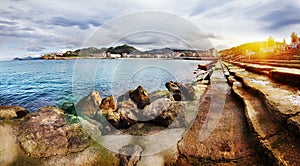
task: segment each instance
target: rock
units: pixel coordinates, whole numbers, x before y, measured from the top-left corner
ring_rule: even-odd
[[[175,101],[192,100],[194,100],[194,90],[193,86],[189,84],[185,84],[177,82],[170,81],[165,84],[166,88],[170,91]]]
[[[166,101],[165,104],[159,114],[154,120],[154,122],[157,122],[162,125],[166,127],[167,127],[172,123],[174,122],[174,126],[178,127],[179,126],[183,126],[185,118],[184,119],[185,108],[184,103],[176,101]]]
[[[160,98],[162,99],[158,99],[154,101],[149,105],[147,105],[142,111],[141,109],[142,116],[143,114],[143,119],[141,120],[146,121],[153,120],[159,116],[160,116],[161,111],[163,110],[166,105],[171,102],[171,100],[167,98]]]
[[[154,101],[161,98],[168,98],[172,100],[174,100],[172,94],[171,96],[170,91],[166,90],[159,90],[154,92],[153,92],[149,94],[150,101]]]
[[[179,126],[183,124],[184,118],[184,114],[185,108],[184,103],[177,101],[173,101],[167,98],[162,98],[156,100],[142,110],[141,111],[144,117],[144,121],[146,120],[150,121],[151,120],[160,124],[166,127],[170,125],[173,121],[176,121],[174,126]]]
[[[150,103],[150,100],[148,94],[145,89],[141,86],[138,86],[137,89],[134,90],[129,92],[129,96],[132,101],[136,103],[137,107],[137,108],[142,109],[147,105],[151,104]]]
[[[119,128],[127,128],[136,123],[138,120],[137,116],[136,116],[132,110],[121,109],[120,111],[119,109],[120,117],[120,123]]]
[[[119,155],[121,165],[128,166],[134,166],[139,162],[141,153],[143,152],[143,148],[141,146],[137,145],[127,145],[123,147],[119,150],[120,156]]]
[[[72,115],[65,115],[63,110],[55,107],[43,107],[38,112],[29,114],[26,116],[24,121],[20,123],[19,130],[19,134],[17,138],[26,153],[33,157],[47,157],[57,155],[65,155],[72,152],[77,152],[81,151],[90,145],[91,140],[89,136],[84,129],[80,124],[78,118]]]
[[[113,96],[109,96],[109,97],[103,99],[100,106],[101,113],[105,115],[109,113],[107,112],[115,112],[117,109],[117,104],[116,100]]]
[[[80,117],[76,117],[80,120],[80,123],[82,126],[87,132],[91,137],[94,140],[99,140],[101,139],[102,131],[104,131],[103,124],[95,120],[91,119],[87,118],[89,119],[82,118]]]
[[[118,103],[125,101],[128,101],[130,99],[129,95],[129,91],[119,96],[117,100]]]
[[[182,95],[183,95],[184,99],[185,100],[189,100],[187,101],[191,100],[194,100],[194,90],[193,86],[189,84],[177,83],[177,85],[178,85]]]
[[[65,113],[70,114],[77,116],[77,114],[74,103],[70,102],[67,102],[63,103],[60,107],[60,109],[64,110]]]
[[[181,92],[178,85],[177,86],[177,82],[169,81],[171,82],[167,82],[165,85],[167,89],[171,92],[171,94],[173,97],[175,101],[182,101],[182,97]]]
[[[78,114],[78,115],[90,117],[88,118],[94,118],[95,115],[99,110],[100,109],[101,97],[98,91],[93,91],[87,96],[83,98],[79,101],[75,107]]]
[[[120,113],[118,112],[108,112],[108,113],[106,117],[108,121],[113,127],[118,128],[119,128],[120,120],[121,120],[120,117]]]
[[[25,115],[29,113],[27,109],[26,111],[26,108],[18,106],[0,106],[0,120],[3,119],[4,119],[21,118],[25,116]]]

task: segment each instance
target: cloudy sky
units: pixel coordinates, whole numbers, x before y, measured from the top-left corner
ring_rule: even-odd
[[[185,1],[179,0],[154,0],[150,1],[134,0],[87,0],[83,1],[65,0],[0,0],[0,60],[10,59],[15,57],[36,56],[47,53],[79,48],[95,44],[96,47],[106,46],[125,43],[132,44],[142,49],[161,47],[183,47],[184,43],[195,48],[203,49],[211,46],[220,49],[231,47],[245,42],[265,40],[271,35],[278,41],[282,41],[285,36],[289,42],[289,36],[291,32],[300,33],[300,0],[266,0],[262,1],[254,0],[189,0]],[[146,11],[146,14],[140,14]]]

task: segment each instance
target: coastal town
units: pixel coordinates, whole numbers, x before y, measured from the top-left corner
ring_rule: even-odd
[[[212,48],[208,50],[194,50],[174,49],[168,48],[154,49],[146,51],[141,51],[131,46],[125,44],[125,45],[107,48],[104,48],[104,47],[100,49],[93,47],[86,48],[80,49],[73,51],[69,51],[57,53],[52,53],[41,56],[41,59],[54,60],[66,59],[83,58],[105,58],[109,59],[114,58],[174,58],[197,57],[216,57],[217,53],[216,49]]]

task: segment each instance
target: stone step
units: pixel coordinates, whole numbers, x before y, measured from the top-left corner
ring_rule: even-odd
[[[297,136],[289,131],[279,124],[274,116],[268,110],[264,108],[264,104],[261,99],[254,94],[249,92],[245,90],[240,82],[234,81],[232,88],[235,94],[243,101],[244,105],[245,114],[251,134],[254,140],[254,145],[258,152],[262,154],[266,163],[274,165],[299,165],[300,161],[300,143],[297,139]]]
[[[296,68],[300,69],[300,61],[298,60],[272,60],[266,61],[262,60],[258,61],[253,60],[249,61],[244,61],[242,62],[254,64],[266,65],[278,67],[295,68]]]
[[[282,84],[275,82],[267,76],[261,75],[246,71],[244,71],[236,66],[225,64],[228,68],[231,75],[228,80],[233,83],[232,76],[243,84],[243,87],[253,92],[260,97],[263,102],[265,108],[267,108],[271,114],[275,117],[277,121],[287,128],[288,128],[297,135],[300,136],[300,93],[294,88],[287,85]]]
[[[268,76],[268,77],[277,82],[282,83],[295,87],[300,87],[300,69],[298,68],[290,68],[290,66],[284,64],[280,65],[283,67],[278,67],[270,65],[264,64],[265,65],[260,64],[256,64],[239,62],[234,62],[233,64],[241,68],[243,68],[247,70],[248,71]]]

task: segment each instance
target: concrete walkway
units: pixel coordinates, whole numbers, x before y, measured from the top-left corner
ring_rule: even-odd
[[[216,66],[215,70],[211,77],[211,84],[208,88],[208,91],[205,96],[200,100],[199,111],[193,126],[191,128],[179,143],[179,150],[181,155],[176,165],[261,165],[262,161],[261,161],[251,143],[249,136],[249,132],[247,127],[242,105],[235,98],[231,93],[231,87],[228,85],[224,76],[222,65],[219,62]]]

